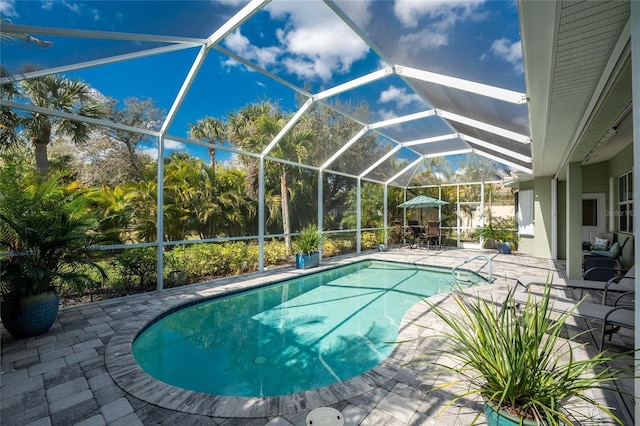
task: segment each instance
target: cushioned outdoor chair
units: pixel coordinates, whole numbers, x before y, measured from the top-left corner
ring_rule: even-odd
[[[408,226],[410,230],[410,234],[413,236],[412,241],[410,245],[410,248],[415,248],[420,246],[422,234],[420,226],[418,221],[408,221]]]
[[[635,264],[624,275],[620,275],[610,279],[606,282],[600,281],[581,279],[574,279],[562,278],[555,276],[550,277],[550,284],[554,286],[563,286],[570,289],[576,289],[581,291],[580,297],[582,297],[584,290],[598,291],[603,293],[603,297],[602,304],[606,304],[608,292],[625,293],[635,292]],[[533,285],[544,286],[547,281],[547,277],[541,276],[524,275],[517,278],[517,283],[528,289]]]
[[[598,342],[598,350],[601,351],[604,345],[605,336],[609,334],[609,341],[613,333],[617,332],[621,327],[625,328],[634,329],[635,323],[635,311],[628,306],[617,306],[620,301],[628,295],[633,296],[634,293],[624,293],[616,299],[614,306],[608,306],[584,301],[580,302],[576,300],[553,297],[553,295],[550,299],[549,307],[553,312],[566,313],[570,312],[571,316],[588,320],[594,320],[602,323],[600,330]],[[540,300],[541,294],[527,291],[514,294],[514,301],[519,304],[525,304],[528,297],[532,297],[536,301]]]
[[[426,233],[425,234],[425,238],[429,248],[433,247],[436,248],[441,248],[442,234],[441,236],[440,222],[434,221],[430,221],[427,225]]]

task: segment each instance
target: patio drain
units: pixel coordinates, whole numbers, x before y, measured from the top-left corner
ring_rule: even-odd
[[[344,419],[339,411],[333,408],[329,407],[320,407],[313,410],[307,415],[306,420],[306,426],[344,426]]]

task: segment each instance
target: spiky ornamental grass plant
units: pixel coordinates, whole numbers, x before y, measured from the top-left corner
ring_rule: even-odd
[[[499,304],[462,292],[450,293],[461,312],[457,314],[425,301],[431,310],[448,325],[448,329],[432,337],[444,337],[445,343],[415,359],[412,363],[427,363],[438,367],[436,373],[454,373],[459,379],[431,389],[436,390],[459,384],[467,384],[467,388],[447,403],[443,410],[465,397],[477,395],[515,416],[549,425],[578,424],[584,416],[574,404],[580,401],[604,411],[622,426],[623,422],[606,407],[585,392],[596,389],[628,394],[615,386],[614,381],[621,378],[621,371],[609,367],[607,363],[635,351],[609,356],[603,351],[588,359],[577,359],[575,351],[585,345],[561,338],[561,331],[572,312],[565,312],[555,320],[551,319],[550,287],[546,286],[542,298],[529,296],[525,305],[520,305],[513,299],[513,290],[509,292],[504,302]],[[444,363],[437,360],[442,355],[453,361]]]

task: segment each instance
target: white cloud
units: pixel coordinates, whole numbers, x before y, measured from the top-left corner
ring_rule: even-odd
[[[521,61],[522,57],[521,42],[519,41],[512,43],[506,38],[502,38],[494,41],[491,47],[491,51],[495,56],[508,62],[515,64]]]
[[[80,8],[78,4],[76,3],[71,3],[63,0],[59,3],[66,7],[73,12],[77,14],[79,14],[80,10]]]
[[[397,114],[395,110],[392,110],[382,109],[378,111],[378,117],[379,115],[381,121],[392,119],[397,117]]]
[[[3,17],[14,16],[18,16],[18,14],[15,9],[15,0],[2,0],[0,3],[0,15],[5,16]]]
[[[274,0],[266,9],[273,19],[287,21],[276,33],[278,44],[265,47],[257,47],[238,30],[226,38],[224,42],[225,46],[237,54],[271,71],[278,67],[283,67],[288,72],[309,79],[330,80],[335,73],[347,73],[354,63],[366,57],[369,51],[368,46],[347,27],[322,1],[282,1]],[[349,6],[366,20],[369,4],[364,1],[363,4]]]
[[[238,29],[225,38],[224,44],[227,48],[243,58],[253,62],[262,67],[266,68],[276,63],[278,56],[282,53],[280,49],[274,46],[272,47],[262,48],[252,45],[249,39],[243,35],[239,29]],[[225,65],[230,66],[240,65],[240,63],[232,59],[225,61]]]
[[[447,45],[449,40],[446,34],[435,32],[425,29],[415,33],[413,33],[402,36],[399,40],[399,44],[405,47],[406,50],[415,54],[420,51],[432,48],[436,48],[442,46]]]
[[[486,14],[478,10],[485,0],[395,0],[394,11],[396,17],[404,28],[414,31],[400,36],[398,43],[398,49],[402,50],[407,58],[424,53],[424,51],[448,45],[450,37],[455,29],[456,23],[468,20],[481,20]]]
[[[424,104],[422,100],[417,94],[407,94],[406,88],[398,88],[392,85],[386,90],[381,93],[378,102],[381,103],[395,102],[398,107],[401,108],[411,104],[415,102],[420,104]]]
[[[156,148],[150,147],[147,147],[140,149],[140,153],[148,156],[154,160],[157,160],[158,158],[158,151]]]
[[[165,149],[168,150],[179,150],[186,149],[186,145],[184,143],[169,139],[166,139],[164,143]]]
[[[403,26],[410,28],[416,28],[420,19],[425,16],[429,17],[435,20],[435,24],[439,30],[444,30],[452,27],[457,21],[469,18],[473,15],[484,0],[425,0],[421,1],[411,0],[396,0],[394,4],[394,13]]]

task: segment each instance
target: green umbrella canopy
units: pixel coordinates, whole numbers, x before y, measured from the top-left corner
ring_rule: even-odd
[[[443,205],[449,204],[448,202],[423,195],[419,195],[414,198],[403,203],[398,205],[397,207],[404,208],[412,208],[433,207],[437,207]]]

